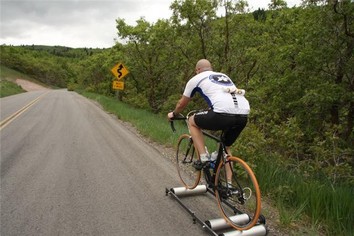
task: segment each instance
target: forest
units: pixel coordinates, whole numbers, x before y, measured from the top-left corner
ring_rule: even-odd
[[[339,193],[346,195],[345,203],[334,203],[328,208],[330,213],[319,210],[318,217],[328,225],[320,228],[329,233],[330,227],[337,226],[336,236],[354,232],[353,225],[353,200],[348,200],[354,193],[354,127],[354,3],[350,0],[303,0],[301,6],[289,8],[284,0],[272,0],[268,9],[260,9],[250,12],[246,0],[174,0],[170,6],[173,13],[169,19],[161,19],[154,23],[147,22],[144,18],[138,19],[135,25],[127,25],[124,19],[116,18],[118,40],[112,48],[101,49],[30,45],[17,46],[1,45],[1,64],[29,75],[46,84],[56,87],[97,93],[110,97],[114,97],[129,105],[163,115],[173,109],[183,90],[185,84],[194,74],[195,62],[204,57],[211,61],[215,70],[228,74],[238,88],[244,89],[252,107],[248,126],[233,148],[236,154],[247,157],[248,162],[255,163],[253,167],[260,172],[264,163],[271,162],[282,177],[288,174],[296,183],[273,188],[268,194],[275,198],[285,195],[289,205],[296,208],[301,204],[314,205],[320,199],[307,199],[298,204],[294,196],[304,189],[294,187],[300,182],[306,186],[319,185],[323,191],[322,199],[337,198]],[[119,62],[123,63],[130,72],[123,80],[125,84],[124,90],[116,91],[112,89],[113,76],[110,69]],[[205,109],[205,104],[199,96],[187,109]],[[328,219],[334,210],[341,211],[336,219]],[[318,188],[313,192],[320,194]]]

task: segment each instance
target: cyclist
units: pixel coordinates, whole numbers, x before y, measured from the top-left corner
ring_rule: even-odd
[[[213,71],[211,63],[207,59],[202,59],[197,62],[195,69],[196,75],[190,79],[187,83],[182,96],[175,106],[175,109],[167,114],[169,120],[178,115],[188,104],[197,91],[203,96],[209,107],[208,110],[199,112],[190,117],[188,121],[192,138],[195,146],[200,156],[200,163],[197,163],[195,167],[200,170],[210,159],[210,154],[206,151],[203,134],[200,129],[215,130],[227,130],[224,134],[224,141],[227,151],[231,156],[230,148],[246,125],[250,108],[249,102],[244,96],[244,90],[239,90],[228,76],[222,73]],[[228,180],[231,181],[231,176],[228,176]]]

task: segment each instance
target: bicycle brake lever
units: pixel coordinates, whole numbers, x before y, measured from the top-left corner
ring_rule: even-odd
[[[171,120],[170,122],[171,128],[174,133],[176,132],[176,130],[174,126],[174,122]]]

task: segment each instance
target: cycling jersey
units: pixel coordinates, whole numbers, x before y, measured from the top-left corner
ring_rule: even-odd
[[[236,93],[237,89],[231,79],[226,75],[222,73],[210,71],[205,71],[196,75],[189,80],[185,88],[183,95],[190,98],[193,97],[196,92],[199,92],[207,102],[209,107],[216,113],[239,114],[247,115],[250,111],[249,101],[241,94]]]

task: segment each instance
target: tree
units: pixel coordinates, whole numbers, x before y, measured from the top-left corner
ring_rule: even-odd
[[[283,0],[271,0],[271,3],[268,5],[270,10],[275,10],[285,8],[287,8],[287,2]]]
[[[177,27],[184,25],[184,27],[187,31],[189,37],[194,38],[196,34],[199,38],[199,42],[197,45],[199,50],[199,58],[208,58],[211,50],[208,45],[209,40],[211,36],[211,30],[210,25],[212,21],[216,19],[217,1],[215,0],[175,0],[170,7],[173,11],[172,21]]]
[[[118,35],[127,42],[123,53],[127,59],[127,63],[133,65],[131,69],[132,76],[136,79],[129,85],[134,87],[134,92],[130,96],[130,102],[135,101],[136,106],[142,100],[146,99],[149,106],[154,112],[159,112],[167,98],[174,90],[174,87],[170,85],[176,82],[176,76],[175,72],[180,66],[178,58],[173,50],[173,46],[175,39],[175,34],[172,29],[169,22],[164,20],[160,20],[154,25],[149,23],[141,18],[135,27],[129,26],[121,19],[117,20]]]

